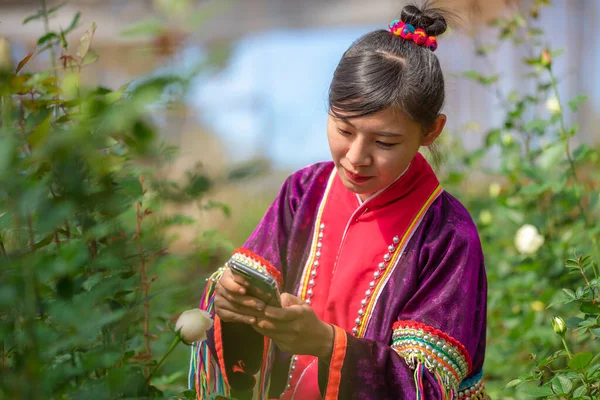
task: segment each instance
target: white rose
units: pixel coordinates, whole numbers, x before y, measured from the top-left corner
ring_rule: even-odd
[[[561,111],[560,103],[556,97],[550,97],[546,102],[546,107],[548,111],[552,114],[559,114]]]
[[[175,326],[175,330],[180,332],[180,335],[183,341],[187,343],[200,342],[206,340],[207,338],[206,332],[213,327],[213,321],[211,318],[209,313],[199,309],[191,309],[183,312],[178,319]]]
[[[522,254],[533,254],[543,245],[544,241],[544,237],[539,234],[538,230],[534,225],[526,224],[520,228],[517,232],[515,236],[515,245],[518,251]]]

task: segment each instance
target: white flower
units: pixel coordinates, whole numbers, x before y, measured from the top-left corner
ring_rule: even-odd
[[[561,109],[559,101],[556,97],[551,97],[547,99],[546,104],[546,109],[552,114],[559,114],[561,111]]]
[[[544,241],[544,237],[539,234],[538,230],[534,225],[526,224],[521,227],[517,232],[515,236],[515,245],[518,251],[522,254],[532,254],[536,252],[543,245]]]
[[[507,146],[512,144],[513,142],[514,144],[514,139],[510,132],[506,132],[504,134],[503,132],[501,139],[503,144]]]
[[[175,330],[180,332],[180,335],[183,341],[187,343],[200,342],[207,339],[206,331],[213,327],[213,321],[211,318],[209,313],[199,309],[193,309],[182,312],[176,323]]]

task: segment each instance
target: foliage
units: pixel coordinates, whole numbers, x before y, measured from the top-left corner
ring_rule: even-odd
[[[600,181],[597,166],[600,159],[599,152],[584,142],[572,149],[572,140],[577,138],[578,126],[566,124],[586,97],[581,95],[566,103],[560,96],[555,68],[556,59],[561,52],[546,47],[541,30],[535,25],[539,14],[549,1],[530,2],[527,10],[517,10],[508,17],[499,19],[491,25],[498,33],[498,43],[481,43],[479,32],[474,36],[476,52],[493,71],[491,56],[503,44],[511,44],[526,54],[523,62],[527,72],[519,88],[507,94],[503,93],[502,75],[469,71],[463,77],[488,88],[496,95],[498,104],[504,112],[503,124],[486,132],[483,147],[467,152],[458,145],[448,163],[447,186],[471,196],[461,196],[476,219],[484,248],[489,283],[488,324],[488,345],[484,371],[491,398],[568,398],[587,399],[598,398],[600,387],[600,301],[597,263],[600,238],[600,225],[595,223],[600,213]],[[569,328],[564,341],[575,354],[570,360],[561,343],[561,337],[553,332],[551,322],[554,315],[564,315]],[[531,243],[514,243],[523,239],[515,234],[525,223],[542,236],[539,244],[526,251]],[[477,181],[489,183],[489,194],[475,189]]]
[[[116,90],[104,87],[88,87],[80,82],[80,70],[99,58],[91,49],[96,25],[92,25],[79,41],[74,54],[70,49],[67,36],[77,25],[80,17],[77,13],[68,28],[59,32],[48,32],[39,39],[37,49],[14,67],[4,60],[0,63],[0,281],[0,315],[2,340],[0,374],[0,398],[23,399],[54,398],[66,399],[161,398],[169,393],[154,387],[169,388],[174,381],[185,382],[185,372],[155,377],[149,384],[148,376],[157,359],[155,353],[164,352],[173,338],[170,328],[174,319],[173,299],[179,302],[175,309],[196,304],[197,298],[185,298],[190,293],[201,294],[203,280],[161,283],[162,273],[179,269],[193,261],[167,252],[167,230],[190,219],[163,213],[165,204],[191,202],[203,198],[216,182],[201,173],[188,173],[186,182],[170,182],[161,178],[159,166],[173,157],[173,150],[159,142],[153,118],[165,107],[175,106],[179,100],[171,95],[165,104],[164,92],[184,94],[193,76],[175,74],[147,79],[129,90],[127,84]],[[46,72],[24,73],[28,62],[42,52],[50,52],[54,65]],[[23,23],[33,23],[55,12],[44,8],[27,19]],[[213,201],[209,207],[227,208]],[[178,397],[184,398],[194,393],[185,392]]]

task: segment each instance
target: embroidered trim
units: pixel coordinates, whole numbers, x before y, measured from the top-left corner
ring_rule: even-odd
[[[283,285],[283,278],[280,272],[269,262],[262,257],[258,255],[253,252],[243,248],[238,248],[233,254],[231,258],[234,260],[254,269],[263,274],[269,275],[276,280],[280,289]]]
[[[363,337],[372,315],[373,310],[382,291],[391,275],[395,269],[398,263],[398,261],[402,255],[406,246],[419,225],[424,215],[431,205],[439,196],[443,191],[441,185],[438,185],[416,215],[397,245],[396,251],[394,252],[388,265],[391,266],[385,270],[376,285],[372,290],[372,294],[364,311],[366,318],[363,319],[363,322],[358,329],[357,337]]]
[[[413,321],[398,321],[393,325],[392,347],[407,363],[411,368],[415,369],[422,363],[431,373],[435,375],[444,390],[456,393],[462,381],[471,373],[472,365],[471,359],[465,347],[458,341],[433,327]]]
[[[342,368],[344,364],[348,340],[346,332],[341,328],[334,325],[334,342],[329,369],[329,372],[327,386],[325,392],[324,400],[337,400],[339,396],[340,387],[342,375]]]
[[[463,381],[460,385],[459,390],[458,396],[458,400],[470,400],[472,399],[481,400],[485,399],[487,395],[483,378],[483,373],[481,370],[479,373],[472,377]]]
[[[299,298],[306,301],[311,279],[311,271],[313,267],[317,267],[320,254],[321,241],[319,237],[320,231],[325,228],[321,221],[327,200],[335,177],[337,173],[335,167],[332,171],[328,180],[327,186],[319,207],[316,218],[311,246],[311,252],[305,265],[300,285],[297,292]],[[315,265],[315,260],[317,264]]]

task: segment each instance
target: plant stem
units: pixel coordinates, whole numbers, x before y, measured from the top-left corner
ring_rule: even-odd
[[[150,380],[153,376],[154,374],[162,364],[167,357],[175,348],[181,341],[180,335],[176,335],[176,336],[165,354],[161,359],[159,362],[149,375],[146,382],[150,382]]]
[[[560,112],[561,135],[565,143],[565,151],[570,167],[571,174],[572,174],[576,184],[579,184],[576,167],[575,163],[571,155],[569,136],[568,138],[564,117],[564,109],[561,102],[559,94],[558,89],[556,78],[550,66],[548,70],[554,94],[557,100],[559,106]],[[580,210],[581,215],[584,221],[585,226],[589,227],[587,215],[583,206],[580,199],[578,197],[577,201],[577,205]]]
[[[146,354],[151,355],[149,328],[150,312],[149,307],[150,305],[148,299],[149,286],[147,279],[146,261],[144,257],[141,239],[142,232],[141,227],[142,219],[143,217],[141,213],[141,202],[136,203],[136,230],[137,248],[141,266],[140,272],[141,276],[141,284],[145,301],[144,302],[144,331]]]
[[[47,4],[46,0],[41,0],[41,2],[43,13],[44,28],[45,34],[48,34],[50,31],[48,15],[48,11]],[[54,46],[50,46],[49,51],[50,49],[50,55],[52,68],[54,72],[54,76],[57,77],[56,66],[56,54],[54,48]]]
[[[572,354],[571,354],[567,344],[564,337],[561,337],[562,342],[565,349],[570,360],[572,358]]]

